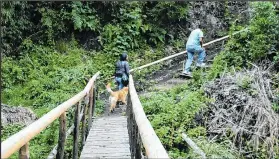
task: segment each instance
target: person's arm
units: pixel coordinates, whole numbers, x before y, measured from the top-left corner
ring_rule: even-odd
[[[202,48],[203,46],[203,37],[200,37],[200,44]]]
[[[130,73],[129,68],[129,64],[130,63],[126,62],[125,67],[125,71],[127,75],[128,77],[129,75],[129,71]]]
[[[203,49],[203,36],[204,38],[203,33],[201,30],[199,36],[200,40],[199,38],[200,42],[200,44]]]
[[[200,31],[200,35],[199,33],[201,47],[203,48],[203,33],[204,32]]]

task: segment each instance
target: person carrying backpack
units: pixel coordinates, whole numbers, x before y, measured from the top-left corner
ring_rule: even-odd
[[[129,64],[127,60],[128,60],[128,56],[126,52],[125,52],[120,55],[120,59],[121,60],[117,61],[115,71],[115,79],[117,83],[118,87],[118,88],[120,91],[123,87],[128,85],[129,79]]]

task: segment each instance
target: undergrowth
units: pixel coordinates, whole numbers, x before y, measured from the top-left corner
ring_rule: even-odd
[[[235,151],[229,149],[229,145],[222,142],[218,143],[218,142],[213,143],[206,139],[207,133],[203,121],[199,119],[199,112],[207,110],[206,102],[207,104],[210,100],[203,93],[203,91],[201,90],[192,91],[188,84],[182,84],[184,85],[179,85],[166,91],[147,94],[140,98],[146,114],[152,125],[156,133],[164,146],[168,151],[170,157],[175,158],[194,158],[198,157],[187,145],[187,144],[182,138],[182,133],[185,132],[207,153],[207,157],[230,158],[235,157]]]

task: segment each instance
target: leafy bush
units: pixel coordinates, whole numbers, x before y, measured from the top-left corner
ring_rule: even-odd
[[[247,61],[251,61],[253,62],[261,59],[265,57],[272,57],[278,54],[278,49],[279,44],[277,39],[279,38],[279,18],[275,11],[275,5],[271,2],[252,2],[251,5],[253,12],[252,17],[249,23],[248,29],[249,30],[233,36],[233,38],[229,40],[226,46],[225,52],[226,60],[230,65],[239,66],[247,66]],[[236,29],[240,29],[243,27],[237,26],[233,26],[232,30]]]

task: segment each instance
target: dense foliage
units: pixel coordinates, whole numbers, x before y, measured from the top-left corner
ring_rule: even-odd
[[[11,1],[9,2],[3,2],[3,7],[2,11],[3,19],[2,23],[3,29],[3,38],[4,54],[8,56],[18,56],[23,53],[23,42],[28,39],[37,44],[47,44],[52,47],[58,40],[69,39],[73,33],[81,43],[85,44],[87,48],[102,50],[109,53],[116,54],[124,50],[129,50],[139,48],[147,44],[154,45],[172,40],[178,36],[178,32],[173,29],[179,24],[183,25],[187,17],[188,2],[110,2],[31,2],[19,2]],[[166,9],[167,6],[171,9]]]
[[[278,51],[279,45],[278,41],[279,37],[279,21],[278,14],[276,14],[275,5],[271,3],[252,3],[252,16],[246,31],[240,34],[236,35],[230,40],[226,46],[225,55],[226,53],[226,61],[229,61],[229,65],[240,66],[247,66],[249,61],[252,62],[257,62],[264,59],[264,58],[268,58],[272,60],[277,54],[278,57]],[[236,29],[240,29],[244,27],[238,26],[233,26],[232,30]]]

